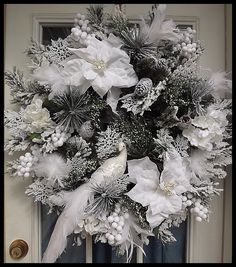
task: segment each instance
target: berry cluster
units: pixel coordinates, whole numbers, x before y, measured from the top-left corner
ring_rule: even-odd
[[[182,196],[183,205],[186,207],[193,205],[191,209],[190,208],[190,212],[194,214],[195,216],[196,221],[201,222],[203,218],[204,219],[207,219],[207,214],[209,213],[208,209],[201,204],[201,200],[197,198],[194,197],[193,194],[189,193],[185,196]]]
[[[34,161],[38,160],[36,158],[35,160],[31,153],[27,152],[24,156],[20,156],[20,165],[18,165],[17,170],[18,170],[17,175],[20,176],[29,177],[30,175],[31,168],[33,164],[33,160]]]
[[[203,218],[204,219],[208,218],[207,217],[208,211],[208,209],[201,204],[201,200],[199,199],[198,198],[194,204],[194,207],[190,209],[190,212],[194,214],[196,217],[195,216],[196,221],[201,222]]]
[[[61,147],[67,140],[71,135],[70,133],[63,132],[63,130],[59,127],[57,126],[55,130],[55,133],[52,134],[50,138],[51,138],[52,144],[53,142],[54,147]]]
[[[116,245],[115,243],[120,241],[122,238],[122,233],[123,229],[125,222],[124,224],[125,219],[128,219],[129,215],[127,212],[123,212],[120,207],[120,203],[119,205],[117,202],[115,210],[107,219],[108,223],[109,221],[110,227],[109,232],[106,233],[105,236],[108,241],[109,244],[112,245]]]
[[[179,43],[173,48],[173,52],[180,51],[180,53],[183,57],[187,58],[191,58],[196,52],[198,44],[194,42],[193,43],[193,38],[196,33],[196,30],[192,30],[191,28],[187,28],[187,32],[186,30],[183,34],[183,38],[181,39],[181,43]]]
[[[92,29],[88,26],[89,22],[86,18],[85,15],[78,13],[74,21],[76,26],[71,29],[72,38],[73,37],[75,41],[79,41],[81,45],[87,45],[90,38],[95,36],[94,34],[90,34],[91,30]]]

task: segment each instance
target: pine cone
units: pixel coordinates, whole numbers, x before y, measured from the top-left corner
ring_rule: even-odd
[[[135,87],[135,92],[134,90],[135,95],[139,96],[137,97],[142,97],[146,95],[147,95],[148,92],[152,89],[153,83],[151,79],[149,78],[142,78]]]
[[[87,121],[83,123],[80,128],[79,133],[82,138],[86,140],[90,139],[93,135],[95,130],[91,122],[92,121]]]
[[[139,79],[146,78],[150,78],[155,84],[164,79],[170,74],[167,64],[166,59],[162,58],[157,60],[156,58],[152,57],[147,57],[149,58],[144,58],[140,60],[137,64],[135,68],[135,70]]]

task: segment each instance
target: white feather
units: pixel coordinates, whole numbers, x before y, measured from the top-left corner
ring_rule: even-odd
[[[37,177],[43,177],[47,179],[50,185],[52,185],[57,181],[60,183],[62,179],[68,175],[69,171],[69,169],[65,161],[59,154],[55,153],[51,154],[48,154],[39,159],[39,162],[34,168],[35,173]]]
[[[192,173],[192,179],[196,182],[200,180],[198,179],[204,180],[207,174],[206,169],[207,169],[206,152],[202,150],[196,149],[191,152],[190,163],[190,165],[189,166]]]
[[[71,193],[70,198],[67,202],[63,211],[59,217],[56,224],[52,234],[47,248],[43,256],[42,263],[52,263],[56,261],[66,247],[67,241],[67,236],[71,234],[78,224],[83,218],[84,214],[84,210],[87,204],[89,197],[91,193],[89,190],[88,184],[84,184]]]
[[[60,94],[66,90],[66,85],[64,79],[61,75],[61,71],[60,70],[57,66],[52,64],[53,65],[47,66],[43,66],[36,70],[31,76],[36,80],[42,85],[49,84],[47,85],[51,85],[51,92],[49,96],[49,99],[51,99],[54,95],[59,94]]]
[[[225,93],[232,94],[232,81],[226,78],[226,72],[219,72],[221,71],[213,73],[212,74],[210,77],[209,82],[212,85],[213,89],[214,89],[212,93],[214,97],[219,98],[223,98],[225,97]]]
[[[140,25],[140,30],[142,35],[147,37],[150,41],[156,44],[158,44],[160,40],[167,40],[176,41],[181,37],[176,33],[174,32],[175,28],[176,30],[175,23],[171,20],[164,21],[166,16],[166,5],[164,4],[160,4],[156,10],[155,8],[154,14],[154,18],[150,26],[148,26],[143,18],[142,19]]]
[[[84,211],[88,203],[89,199],[93,196],[93,192],[90,189],[90,184],[94,182],[98,184],[103,182],[107,177],[111,177],[111,179],[116,179],[120,177],[124,174],[126,167],[127,156],[127,152],[125,144],[121,141],[118,148],[120,152],[118,156],[111,158],[105,161],[92,175],[90,180],[75,190],[71,192],[62,192],[59,196],[51,197],[51,201],[65,207],[58,219],[53,232],[50,239],[48,246],[44,254],[42,262],[45,263],[51,263],[56,261],[56,260],[61,254],[65,248],[67,243],[67,236],[71,234],[74,230],[78,224],[84,217]]]
[[[116,244],[119,244],[120,248],[122,251],[126,250],[127,262],[130,262],[133,253],[134,245],[140,248],[143,254],[145,255],[145,253],[142,247],[144,243],[147,244],[148,239],[145,237],[150,236],[154,236],[154,234],[150,231],[140,228],[135,220],[135,218],[130,212],[129,214],[129,218],[125,220],[124,229],[123,227],[122,235],[122,239]]]

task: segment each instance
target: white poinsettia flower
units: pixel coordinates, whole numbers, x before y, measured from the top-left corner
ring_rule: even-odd
[[[225,126],[227,126],[228,122],[227,118],[225,117],[227,116],[226,112],[220,110],[216,110],[210,106],[209,106],[207,110],[207,115],[197,116],[192,120],[191,124],[188,128],[183,130],[183,136],[185,136],[190,141],[191,145],[192,145],[204,150],[211,151],[213,147],[213,144],[215,144],[221,141],[222,141],[224,130],[225,132]]]
[[[146,218],[152,228],[156,227],[166,218],[171,214],[175,214],[182,210],[182,199],[181,194],[191,190],[191,186],[189,182],[189,178],[186,171],[186,167],[180,155],[175,151],[173,152],[166,152],[164,164],[164,169],[160,176],[157,166],[147,157],[141,159],[128,161],[128,171],[132,181],[136,183],[136,184],[127,194],[131,199],[143,205],[148,207]]]
[[[66,80],[66,83],[70,85],[83,86],[83,89],[81,93],[83,93],[91,86],[102,97],[113,87],[124,88],[134,86],[139,81],[131,64],[129,56],[122,50],[118,47],[120,42],[116,42],[114,47],[112,44],[114,43],[114,37],[110,39],[100,41],[94,37],[92,37],[89,42],[88,46],[86,48],[74,49],[69,49],[79,58],[72,59],[65,63],[63,73]]]

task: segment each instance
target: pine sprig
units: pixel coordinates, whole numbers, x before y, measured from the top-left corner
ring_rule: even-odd
[[[149,41],[148,41],[147,37],[143,36],[140,32],[140,30],[136,27],[133,29],[129,29],[125,28],[120,32],[120,36],[123,43],[122,49],[124,49],[130,57],[131,59],[131,63],[135,64],[137,61],[143,58],[148,57],[153,57],[157,55],[157,49],[155,45]]]
[[[12,72],[8,71],[5,72],[5,80],[6,84],[10,87],[10,93],[13,99],[10,101],[14,104],[19,104],[23,106],[26,106],[30,104],[33,98],[36,94],[41,95],[45,95],[49,94],[49,88],[42,86],[37,82],[26,81],[23,72],[19,71],[16,67],[14,67]]]
[[[105,18],[104,9],[102,5],[90,5],[89,9],[88,7],[87,10],[87,18],[89,21],[92,29],[96,31],[104,31],[104,24]]]

